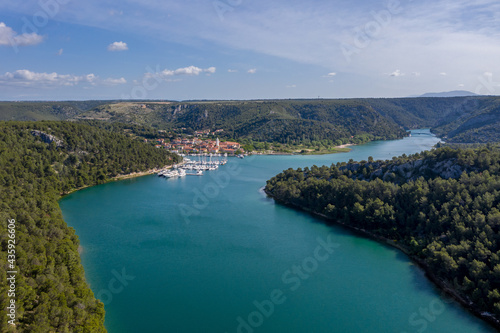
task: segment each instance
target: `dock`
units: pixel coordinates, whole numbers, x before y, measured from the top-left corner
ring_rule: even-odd
[[[222,159],[218,156],[214,159],[212,159],[213,155],[211,154],[207,156],[201,156],[200,160],[194,161],[186,157],[183,162],[184,163],[174,165],[172,169],[166,169],[160,170],[157,174],[158,176],[168,178],[175,178],[187,176],[202,176],[204,171],[212,171],[216,170],[221,166],[227,164],[227,154],[224,155]],[[196,171],[196,173],[188,173],[185,171]]]

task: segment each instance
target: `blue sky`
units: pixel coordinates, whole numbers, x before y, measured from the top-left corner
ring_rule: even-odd
[[[402,97],[432,92],[459,90],[498,95],[500,91],[500,3],[496,0],[389,0],[385,1],[329,0],[298,1],[294,0],[186,0],[182,1],[138,0],[111,1],[107,0],[26,0],[22,1],[6,0],[0,3],[0,100],[118,99],[123,98],[183,100],[196,99],[323,98],[374,97]]]

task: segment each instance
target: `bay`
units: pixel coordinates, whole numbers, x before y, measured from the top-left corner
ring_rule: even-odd
[[[334,163],[351,159],[362,160],[372,156],[376,159],[389,159],[404,153],[409,154],[429,149],[438,141],[428,130],[417,130],[403,140],[374,142],[353,147],[350,153],[314,156],[254,156],[243,159],[231,158],[226,165],[201,177],[170,179],[148,176],[101,185],[76,192],[59,200],[65,221],[74,228],[81,241],[83,262],[87,280],[97,297],[105,303],[107,328],[110,333],[135,332],[239,332],[243,333],[260,332],[495,332],[492,328],[441,294],[406,256],[397,250],[358,236],[340,227],[324,225],[322,221],[308,214],[277,205],[262,192],[265,181],[285,169]]]

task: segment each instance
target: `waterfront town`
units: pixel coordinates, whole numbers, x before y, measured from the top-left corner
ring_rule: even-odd
[[[226,141],[221,142],[219,139],[213,140],[208,139],[204,140],[194,137],[196,138],[178,138],[168,142],[168,140],[162,139],[158,139],[155,146],[158,148],[164,148],[174,153],[195,154],[214,153],[212,154],[226,153],[230,155],[240,154],[244,152],[240,144],[241,143]]]

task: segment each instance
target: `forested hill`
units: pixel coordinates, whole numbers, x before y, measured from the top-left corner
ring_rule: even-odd
[[[392,119],[398,124],[407,128],[430,128],[433,133],[451,143],[477,143],[500,142],[500,97],[490,96],[476,96],[474,97],[423,98],[381,99],[373,99],[369,100],[370,105],[383,115]]]
[[[157,101],[96,101],[74,102],[0,102],[0,120],[97,120],[153,127],[157,129],[182,129],[188,134],[198,131],[223,129],[219,136],[227,138],[286,143],[300,143],[327,140],[329,145],[338,140],[345,141],[354,136],[364,136],[369,139],[392,139],[405,135],[402,129],[431,128],[434,133],[450,142],[468,143],[485,142],[500,142],[500,97],[490,96],[469,96],[465,97],[401,98],[359,99],[228,101],[199,101],[179,102]]]
[[[5,121],[9,120],[22,121],[55,120],[66,120],[76,117],[80,114],[104,104],[114,103],[111,101],[63,101],[61,102],[0,102],[0,121]]]
[[[79,115],[76,119],[96,119],[115,122],[149,125],[159,128],[184,128],[187,133],[205,130],[223,130],[219,135],[227,138],[286,143],[301,143],[311,141],[331,140],[331,144],[337,140],[366,135],[373,139],[391,139],[400,138],[406,135],[403,129],[391,119],[383,116],[366,103],[353,100],[272,100],[268,101],[231,101],[171,103],[167,102],[135,103],[127,102],[100,106],[88,112]]]
[[[498,148],[471,150],[453,150],[448,147],[409,156],[403,156],[390,161],[365,161],[293,170],[289,169],[267,181],[265,191],[280,202],[320,214],[327,218],[386,240],[391,240],[424,265],[439,284],[452,291],[461,302],[486,318],[493,316],[498,328],[500,317],[500,152]]]
[[[95,127],[67,122],[0,122],[0,230],[1,257],[0,283],[0,332],[105,332],[103,304],[97,301],[86,282],[78,251],[78,239],[73,230],[65,224],[57,201],[61,194],[81,187],[105,182],[115,176],[165,166],[177,161],[177,156],[138,141],[134,141],[122,134],[109,132]],[[7,221],[16,220],[16,234],[15,263],[17,270],[16,284],[17,328],[7,324],[6,310],[8,305],[6,272],[10,270],[7,252],[9,248]]]
[[[500,97],[490,96],[469,96],[467,97],[431,98],[404,98],[313,100],[228,101],[218,102],[185,102],[179,103],[161,102],[118,103],[102,105],[78,116],[76,118],[95,118],[108,121],[152,125],[159,128],[170,127],[187,129],[187,131],[224,129],[227,137],[244,138],[263,141],[294,142],[315,141],[327,139],[334,141],[362,134],[367,134],[385,139],[401,136],[398,126],[406,129],[419,128],[429,128],[440,137],[444,137],[447,142],[470,143],[500,142]]]

